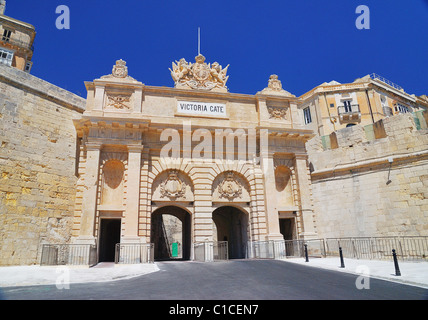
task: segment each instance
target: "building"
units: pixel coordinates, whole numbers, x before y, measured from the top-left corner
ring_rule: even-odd
[[[367,76],[347,84],[325,83],[298,97],[284,90],[278,75],[270,75],[266,87],[253,95],[230,92],[227,86],[228,69],[215,62],[209,64],[201,54],[192,63],[182,59],[171,64],[172,88],[147,85],[131,77],[125,61],[118,60],[109,74],[85,83],[88,97],[84,99],[28,73],[35,33],[34,27],[3,15],[5,2],[0,0],[1,41],[0,46],[5,53],[0,68],[0,265],[20,265],[46,263],[90,264],[102,261],[136,262],[144,252],[159,260],[174,258],[183,259],[212,260],[223,251],[223,258],[241,258],[274,255],[269,249],[285,252],[285,240],[311,240],[319,238],[394,236],[428,237],[428,122],[428,97],[410,95],[398,86],[376,75]],[[272,248],[271,243],[284,245]]]
[[[340,129],[358,124],[363,126],[372,124],[380,120],[393,115],[428,110],[428,99],[424,96],[419,97],[406,93],[402,87],[376,74],[372,74],[356,80],[354,82],[342,84],[336,81],[326,82],[314,88],[300,97],[299,108],[303,115],[303,120],[307,128],[312,130],[320,136],[328,135],[333,132]]]
[[[35,31],[35,27],[30,24],[4,15],[6,6],[6,0],[0,0],[0,63],[5,65],[14,67],[25,72],[30,72],[32,67],[32,58],[34,50],[33,46],[36,33]]]
[[[175,88],[147,86],[129,76],[124,60],[117,61],[111,74],[86,83],[88,93],[86,111],[74,121],[79,141],[79,175],[72,238],[73,244],[98,244],[101,256],[113,258],[113,243],[154,243],[156,257],[162,258],[160,239],[164,239],[160,217],[166,215],[172,216],[181,221],[183,258],[194,258],[194,244],[229,241],[229,258],[246,258],[248,243],[267,240],[317,238],[311,193],[310,178],[305,144],[314,134],[303,126],[298,115],[297,98],[284,90],[276,75],[271,76],[267,87],[255,95],[233,94],[226,89],[227,69],[217,63],[207,64],[203,55],[198,55],[193,64],[182,59],[173,65],[172,76],[175,82]]]

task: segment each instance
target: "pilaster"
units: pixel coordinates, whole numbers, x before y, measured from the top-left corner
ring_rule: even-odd
[[[100,144],[90,143],[86,143],[86,164],[83,181],[82,210],[79,235],[75,242],[77,243],[94,244],[96,243],[96,239],[94,235],[94,227],[97,202],[97,191],[99,171],[100,154],[101,146]]]
[[[140,242],[140,240],[146,241],[138,236],[139,209],[141,172],[141,162],[143,146],[141,145],[128,145],[128,167],[127,200],[125,214],[125,223],[121,242]]]

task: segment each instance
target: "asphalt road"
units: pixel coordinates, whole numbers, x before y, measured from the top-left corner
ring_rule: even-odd
[[[158,263],[160,271],[131,279],[99,283],[71,284],[70,288],[60,290],[53,286],[40,286],[3,288],[3,297],[7,300],[230,300],[371,300],[419,300],[428,299],[428,290],[422,288],[374,279],[369,279],[369,289],[358,289],[356,285],[357,275],[342,273],[274,260],[233,260],[225,262],[206,263],[192,262],[166,262]]]

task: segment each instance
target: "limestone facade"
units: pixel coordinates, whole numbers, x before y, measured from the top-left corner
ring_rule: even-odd
[[[42,243],[66,243],[70,241],[70,234],[73,218],[77,168],[75,163],[77,135],[71,118],[82,113],[85,107],[85,99],[79,97],[20,70],[0,65],[0,239],[0,265],[34,264],[39,262],[40,248]]]
[[[336,81],[326,82],[316,87],[299,97],[299,109],[306,128],[310,129],[320,136],[328,135],[333,132],[350,126],[357,125],[366,126],[393,115],[423,111],[428,108],[428,100],[425,95],[419,97],[413,94],[407,93],[404,89],[392,82],[376,74],[372,74],[358,79],[351,83],[340,83]]]
[[[339,130],[313,131],[305,124],[302,110],[305,100],[284,90],[278,76],[272,75],[267,82],[267,87],[254,95],[230,93],[226,86],[228,69],[198,57],[193,64],[181,63],[189,69],[182,78],[177,63],[172,72],[174,88],[148,86],[129,76],[126,63],[119,59],[110,74],[85,84],[89,95],[84,99],[17,69],[0,65],[0,265],[40,264],[41,246],[45,243],[97,244],[98,258],[104,256],[102,248],[106,234],[116,223],[119,227],[117,243],[153,243],[158,246],[161,239],[180,244],[179,258],[193,259],[193,244],[228,240],[233,257],[245,257],[244,246],[253,241],[359,236],[404,235],[427,235],[427,113],[422,111],[386,117]],[[413,97],[420,107],[426,102],[423,97]],[[155,254],[161,259],[168,248],[164,247]],[[162,231],[165,226],[172,231],[166,236]]]
[[[316,137],[307,143],[311,172],[314,204],[318,225],[318,234],[322,238],[391,236],[428,236],[428,132],[427,128],[428,112],[417,114],[404,114],[380,120],[373,125],[361,126],[359,125],[339,130],[327,137],[334,142],[325,143],[323,137]]]
[[[129,76],[125,61],[118,60],[111,74],[86,83],[88,93],[86,111],[74,121],[80,142],[79,171],[72,238],[74,243],[97,243],[100,235],[100,224],[103,219],[121,219],[120,243],[153,242],[153,215],[163,208],[177,208],[189,218],[190,243],[213,241],[218,238],[213,213],[218,212],[219,220],[232,217],[223,208],[231,209],[234,215],[242,215],[240,237],[246,241],[283,240],[279,224],[280,217],[293,219],[295,238],[316,238],[317,234],[305,144],[313,135],[311,131],[304,129],[298,117],[297,98],[279,90],[273,94],[246,95],[230,93],[224,86],[219,90],[183,88],[181,82],[174,88],[147,86]],[[235,238],[229,229],[221,238]]]

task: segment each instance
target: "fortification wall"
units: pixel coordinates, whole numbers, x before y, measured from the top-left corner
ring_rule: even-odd
[[[355,126],[340,130],[328,136],[314,138],[307,143],[311,171],[314,206],[318,224],[318,233],[321,238],[360,236],[428,236],[428,147],[427,112],[414,114],[404,114],[387,118],[368,126]]]
[[[0,65],[0,265],[25,265],[39,263],[41,243],[65,243],[69,240],[74,208],[76,178],[76,134],[72,119],[84,112],[86,100],[38,78],[16,69]]]

